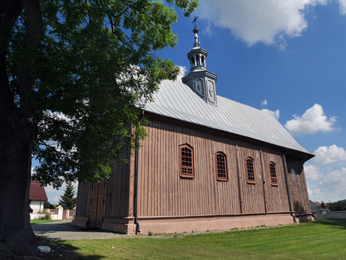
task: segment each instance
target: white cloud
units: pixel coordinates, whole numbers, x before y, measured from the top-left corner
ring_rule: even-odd
[[[185,76],[186,72],[188,71],[186,67],[184,66],[178,66],[180,70],[179,74],[178,75],[177,79],[180,79]]]
[[[261,103],[261,105],[265,107],[265,105],[266,107],[268,103],[266,99],[264,99]]]
[[[276,118],[277,119],[279,119],[280,115],[280,111],[278,110],[274,111],[266,109],[262,109],[262,111],[263,111],[270,114]]]
[[[346,14],[346,0],[340,0],[338,1],[340,5],[340,13],[344,15]]]
[[[59,202],[60,197],[55,196],[55,197],[51,199],[51,203],[56,204]]]
[[[346,168],[344,167],[337,169],[333,169],[329,167],[324,166],[318,167],[314,165],[305,165],[304,168],[307,182],[309,197],[312,201],[322,201],[327,202],[329,201],[334,202],[346,198],[346,188],[345,190],[346,182]]]
[[[320,179],[323,175],[320,171],[318,167],[314,165],[306,165],[308,166],[304,166],[304,169],[307,181],[316,181]]]
[[[346,152],[343,147],[337,147],[335,144],[328,147],[324,146],[319,147],[314,153],[316,157],[312,160],[318,164],[321,165],[342,161],[346,161]]]
[[[325,132],[329,132],[335,130],[334,125],[336,121],[336,117],[335,116],[328,118],[324,113],[322,106],[316,103],[314,106],[306,110],[302,116],[293,115],[294,119],[287,121],[285,126],[289,132],[293,135],[301,135],[315,133],[319,131]]]
[[[318,4],[325,5],[331,1],[325,0],[265,0],[216,0],[212,1],[208,0],[200,0],[200,5],[197,11],[199,15],[215,25],[224,28],[228,28],[236,37],[245,41],[250,46],[258,42],[266,44],[271,44],[278,43],[280,49],[284,49],[286,45],[286,38],[300,36],[303,31],[309,26],[305,16],[307,9]],[[346,0],[339,0],[341,12],[344,10]]]
[[[318,184],[318,188],[324,190],[326,195],[325,200],[337,201],[338,200],[346,198],[346,168],[342,167],[340,170],[336,170],[331,172],[325,176],[323,180]]]
[[[280,50],[284,50],[285,49],[287,45],[287,41],[283,35],[279,35],[278,39],[279,47]]]

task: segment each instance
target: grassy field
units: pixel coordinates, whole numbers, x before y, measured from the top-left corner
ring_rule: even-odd
[[[30,223],[31,225],[35,224],[39,224],[51,222],[58,222],[62,220],[48,220],[36,219],[32,219],[34,220],[30,220]]]
[[[297,225],[282,226],[271,228],[264,228],[232,231],[217,233],[196,234],[182,235],[182,237],[164,236],[160,238],[139,236],[108,240],[85,240],[67,241],[59,242],[65,245],[68,250],[76,253],[83,259],[324,259],[346,259],[346,221],[340,220],[327,220]]]

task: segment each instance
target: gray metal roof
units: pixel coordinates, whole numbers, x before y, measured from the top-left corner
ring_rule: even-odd
[[[209,105],[179,79],[175,81],[163,81],[160,86],[158,92],[154,94],[154,102],[147,103],[144,110],[150,112],[172,118],[231,133],[261,141],[300,152],[312,154],[299,144],[279,122],[276,118],[268,113],[217,95],[217,106]]]

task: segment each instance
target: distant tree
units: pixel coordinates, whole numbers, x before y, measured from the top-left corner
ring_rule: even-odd
[[[51,202],[45,201],[44,202],[44,208],[47,209],[56,209],[57,206],[54,204],[49,203]]]
[[[326,207],[323,201],[321,203],[321,207],[324,208]]]
[[[76,199],[75,194],[74,188],[71,182],[68,182],[66,186],[66,187],[65,191],[63,195],[61,195],[61,199],[59,200],[59,204],[65,209],[71,210],[74,208],[74,204],[76,204],[77,197]]]
[[[346,199],[342,200],[340,200],[336,202],[332,202],[328,203],[329,209],[332,211],[344,211],[346,208]]]

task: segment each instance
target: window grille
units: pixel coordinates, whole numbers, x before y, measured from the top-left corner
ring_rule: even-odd
[[[269,165],[270,175],[271,181],[271,185],[278,186],[278,181],[276,171],[276,164],[274,162],[270,162]]]
[[[228,181],[227,161],[226,155],[221,152],[219,152],[215,154],[216,170],[216,176],[217,180],[224,181]]]
[[[247,174],[247,182],[250,183],[254,184],[256,183],[254,169],[254,160],[251,158],[246,158],[246,162]]]
[[[194,159],[193,148],[188,145],[181,145],[179,150],[180,154],[180,176],[182,177],[193,178],[195,177],[194,170]]]

